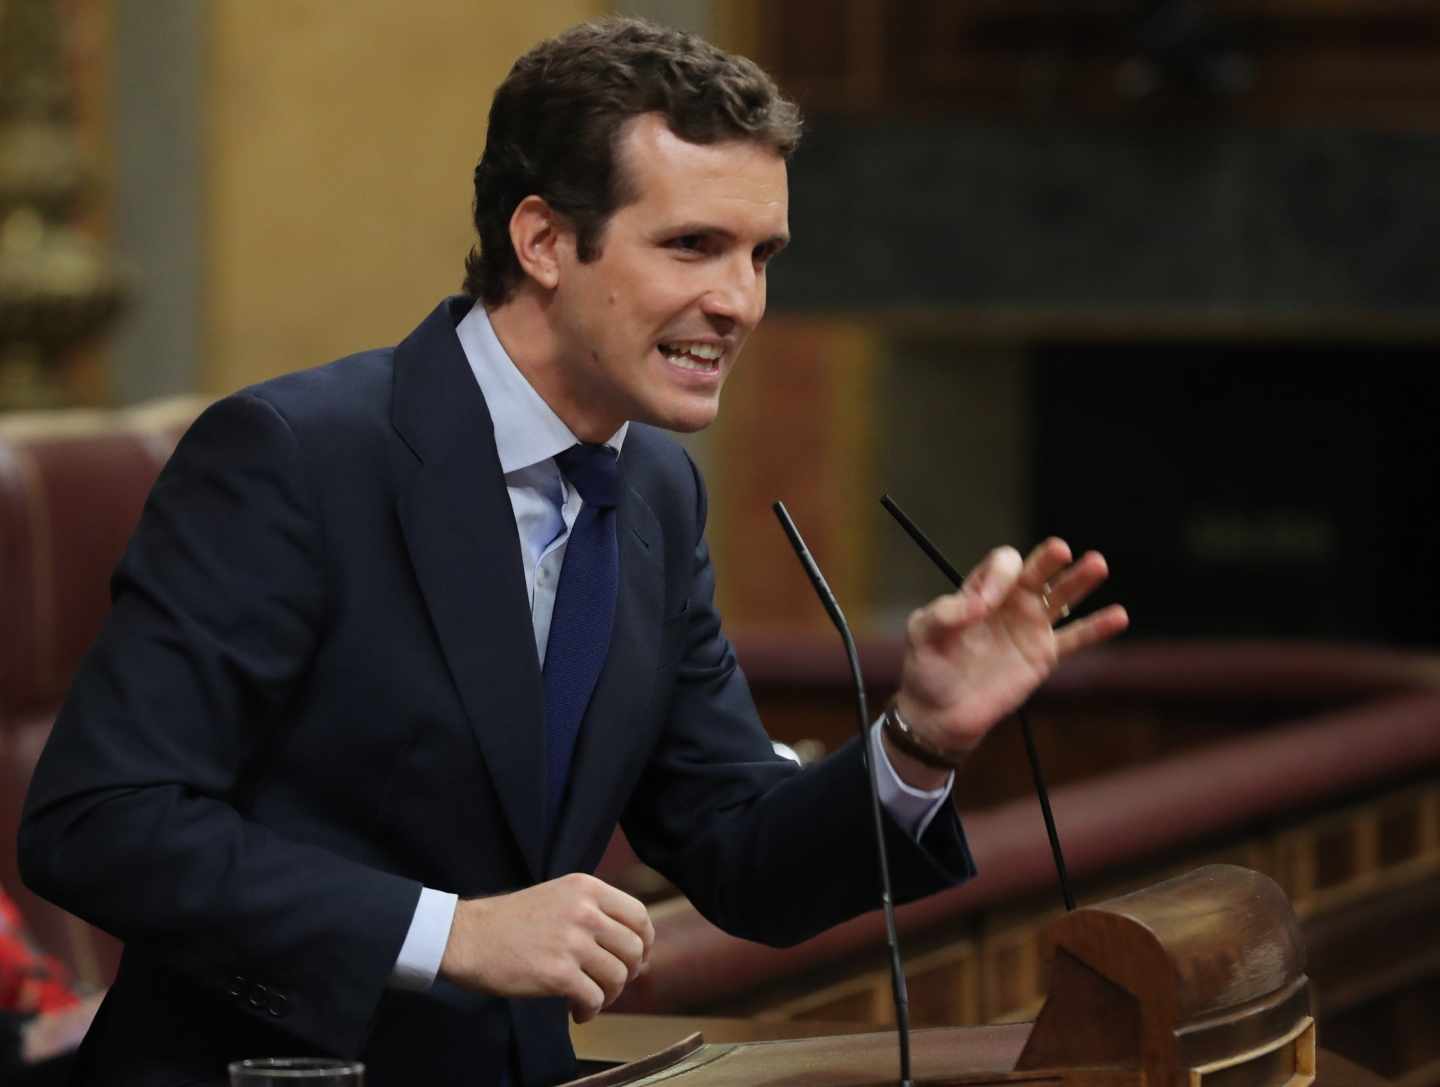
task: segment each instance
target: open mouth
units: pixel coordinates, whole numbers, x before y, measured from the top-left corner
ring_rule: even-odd
[[[666,359],[680,368],[702,374],[712,374],[718,372],[724,352],[723,347],[718,344],[688,341],[679,341],[671,343],[660,343],[659,350]]]

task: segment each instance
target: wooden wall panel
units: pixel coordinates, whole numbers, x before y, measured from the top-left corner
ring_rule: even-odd
[[[784,502],[853,624],[863,625],[870,596],[872,526],[877,523],[877,491],[873,485],[875,424],[872,402],[883,344],[865,328],[846,321],[772,317],[752,336],[740,366],[728,383],[720,415],[709,440],[710,463],[705,468],[712,495],[709,536],[719,569],[722,611],[729,627],[826,631],[830,625],[782,532],[770,506],[777,499]]]
[[[873,0],[792,0],[763,8],[757,0],[731,0],[724,8],[764,10],[730,14],[721,22],[737,45],[754,53],[810,111],[881,114],[911,111],[1003,115],[1087,115],[1117,117],[1225,114],[1256,122],[1346,123],[1428,129],[1440,125],[1440,14],[1432,5],[1410,0],[1220,0],[1206,5],[1157,4],[1134,0],[917,0],[889,6]]]

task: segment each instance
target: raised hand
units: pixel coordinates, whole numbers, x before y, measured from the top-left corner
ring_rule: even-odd
[[[1037,546],[1024,561],[1013,547],[1001,547],[989,553],[969,574],[957,592],[940,597],[910,615],[897,708],[923,745],[959,758],[979,744],[990,729],[1029,697],[1066,655],[1111,638],[1125,629],[1129,620],[1124,608],[1114,604],[1090,615],[1065,622],[1071,611],[1103,582],[1109,573],[1103,556],[1091,550],[1074,562],[1068,544],[1054,537]],[[934,785],[935,771],[922,768],[889,749],[898,771],[915,785]]]
[[[511,997],[558,996],[566,998],[575,1022],[587,1022],[617,998],[626,984],[637,976],[647,963],[655,932],[643,903],[591,875],[573,874],[505,895],[458,902],[439,975],[464,987]]]

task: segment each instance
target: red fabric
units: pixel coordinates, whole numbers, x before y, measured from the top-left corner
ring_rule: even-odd
[[[80,998],[72,989],[69,974],[59,961],[38,951],[29,940],[18,908],[4,892],[0,890],[0,1011],[25,1015],[61,1010],[77,1004]]]

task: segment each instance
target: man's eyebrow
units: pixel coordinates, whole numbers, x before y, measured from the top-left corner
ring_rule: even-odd
[[[667,227],[660,233],[669,237],[683,237],[689,235],[704,235],[718,237],[728,241],[736,240],[734,233],[716,225],[695,221]],[[777,233],[757,243],[762,247],[766,246],[781,249],[789,244],[791,236],[787,233]]]
[[[691,235],[701,235],[717,237],[729,241],[734,239],[733,233],[714,224],[700,221],[689,221],[665,226],[660,232],[667,237],[683,237]]]

